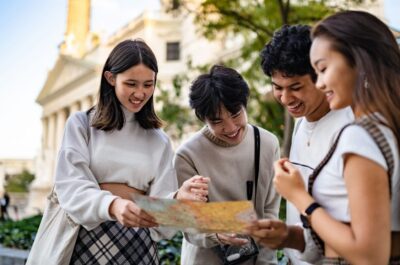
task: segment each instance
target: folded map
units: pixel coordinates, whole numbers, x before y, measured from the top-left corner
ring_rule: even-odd
[[[161,226],[176,228],[186,232],[199,233],[242,233],[248,224],[257,219],[252,201],[238,201],[210,202],[180,201],[172,199],[163,199],[134,194],[132,198],[138,206],[156,219],[157,223]]]

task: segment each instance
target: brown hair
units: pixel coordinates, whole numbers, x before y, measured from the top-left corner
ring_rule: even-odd
[[[377,111],[386,118],[386,122],[381,121],[378,116],[372,116],[375,120],[386,125],[392,130],[396,137],[399,150],[400,150],[400,54],[399,47],[394,36],[390,30],[384,23],[374,16],[366,12],[358,11],[344,11],[332,15],[318,23],[313,29],[311,35],[313,39],[319,37],[326,37],[332,41],[332,48],[342,54],[347,60],[350,65],[356,69],[358,74],[356,86],[353,93],[353,103],[364,113],[372,114]]]
[[[125,40],[118,44],[111,52],[106,62],[102,71],[99,95],[99,100],[97,105],[87,112],[95,111],[91,126],[106,131],[112,131],[116,129],[120,130],[123,126],[125,122],[125,117],[119,101],[115,93],[115,89],[105,78],[104,74],[107,70],[113,74],[121,73],[134,66],[141,64],[143,64],[153,71],[155,72],[155,83],[157,78],[158,69],[156,57],[148,45],[143,40],[137,39],[133,40]],[[147,129],[160,128],[162,124],[160,119],[157,116],[154,110],[153,95],[139,112],[134,115],[142,128]]]

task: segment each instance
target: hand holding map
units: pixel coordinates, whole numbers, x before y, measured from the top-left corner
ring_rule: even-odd
[[[242,233],[249,224],[257,218],[252,201],[241,201],[211,202],[208,203],[192,201],[184,201],[169,199],[154,198],[137,194],[133,194],[132,198],[138,206],[156,219],[157,223],[162,226],[176,228],[186,232],[209,233]]]

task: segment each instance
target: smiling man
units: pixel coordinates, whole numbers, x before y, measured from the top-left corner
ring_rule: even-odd
[[[190,89],[190,105],[194,110],[197,117],[205,123],[204,127],[180,146],[176,153],[175,164],[179,185],[196,174],[210,178],[209,191],[208,197],[211,202],[222,201],[251,200],[255,201],[258,218],[277,219],[279,210],[280,198],[273,187],[272,181],[274,173],[273,168],[273,162],[279,158],[279,144],[276,136],[261,128],[257,128],[259,132],[260,146],[258,185],[248,186],[249,182],[254,184],[255,174],[255,127],[248,124],[246,108],[249,95],[249,87],[240,74],[233,69],[222,66],[213,66],[209,73],[201,75],[194,81]],[[236,235],[219,233],[207,234],[193,234],[185,233],[182,248],[182,258],[181,263],[186,265],[223,264],[219,257],[221,253],[219,245],[242,245],[250,242],[248,238],[244,239]],[[239,264],[247,265],[252,264],[263,265],[277,263],[275,251],[260,246],[259,254]],[[257,190],[252,192],[252,196],[247,191],[255,186]]]
[[[296,25],[292,26],[284,26],[279,30],[275,32],[271,41],[267,43],[261,53],[261,65],[264,72],[271,80],[274,97],[297,120],[294,128],[289,159],[297,166],[303,177],[306,186],[308,182],[308,177],[323,158],[329,149],[339,129],[353,120],[354,116],[350,108],[334,111],[330,110],[325,94],[316,88],[315,84],[317,77],[310,63],[309,54],[311,45],[310,32],[310,27],[303,25]],[[258,228],[252,231],[253,236],[259,238],[262,244],[271,248],[285,248],[285,253],[289,258],[292,264],[301,265],[308,264],[305,260],[314,264],[318,259],[317,251],[312,241],[301,227],[300,214],[292,204],[287,203],[286,224],[281,221],[263,219],[258,221]]]

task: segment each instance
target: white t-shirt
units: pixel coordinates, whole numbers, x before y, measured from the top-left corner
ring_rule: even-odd
[[[350,222],[351,220],[349,205],[348,196],[343,173],[344,169],[344,158],[346,154],[355,154],[371,160],[379,164],[386,170],[388,167],[385,159],[378,146],[366,130],[359,126],[355,125],[349,127],[344,130],[334,154],[330,160],[321,171],[314,184],[313,191],[313,196],[333,218],[345,222]],[[394,159],[394,168],[392,178],[392,187],[391,210],[392,215],[391,220],[392,231],[400,231],[400,183],[399,160],[399,154],[397,146],[397,142],[391,130],[383,125],[378,126],[383,133],[390,146]]]
[[[331,111],[319,120],[314,122],[308,122],[304,117],[297,120],[293,134],[292,143],[289,159],[292,162],[301,164],[305,166],[296,165],[302,176],[306,186],[308,185],[308,177],[324,157],[333,143],[339,130],[345,125],[353,121],[354,119],[354,115],[350,107],[344,108],[345,109]],[[298,265],[311,264],[300,260],[301,259],[309,259],[306,254],[308,253],[315,252],[314,245],[309,239],[308,242],[306,240],[306,248],[302,255],[299,251],[292,249],[284,249],[285,255],[291,259],[292,264]],[[301,226],[301,222],[299,216],[299,212],[292,203],[287,202],[287,214],[286,216],[288,225],[297,225]]]

